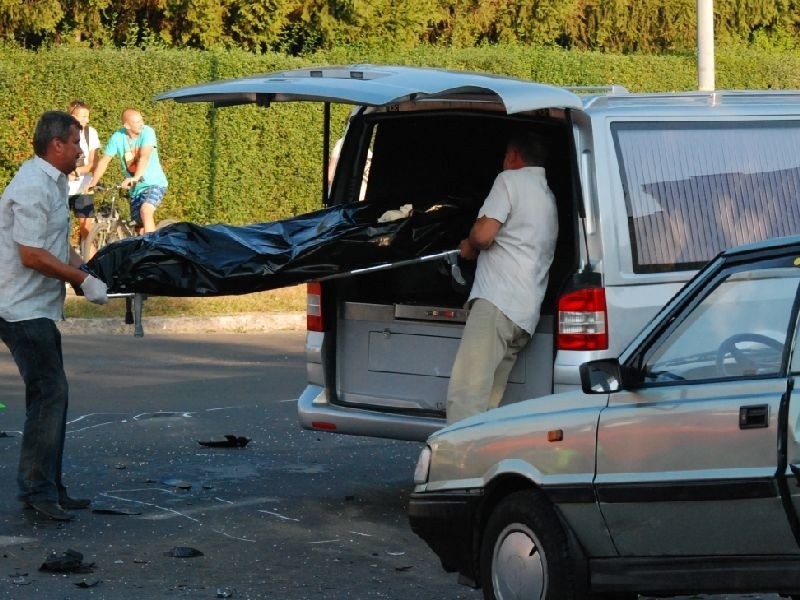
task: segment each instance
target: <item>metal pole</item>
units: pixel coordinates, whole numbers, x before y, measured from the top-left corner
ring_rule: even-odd
[[[329,102],[325,102],[323,106],[323,132],[322,183],[322,206],[325,207],[328,205],[328,190],[329,186],[328,179],[328,168],[330,157],[329,149],[330,145],[330,120],[331,110]]]
[[[702,91],[713,91],[715,87],[714,44],[713,17],[713,0],[697,0],[697,37],[698,59],[698,88]]]

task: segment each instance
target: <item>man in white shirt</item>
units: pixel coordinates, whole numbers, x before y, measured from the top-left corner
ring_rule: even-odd
[[[62,465],[68,401],[68,385],[63,365],[61,337],[54,321],[62,318],[66,282],[80,288],[88,300],[100,304],[107,303],[107,284],[81,270],[82,258],[69,246],[68,174],[73,171],[82,155],[80,146],[81,124],[66,112],[50,111],[43,114],[36,126],[33,143],[36,156],[23,163],[0,197],[0,305],[0,337],[11,352],[25,384],[26,413],[17,478],[20,501],[44,517],[60,521],[70,520],[73,516],[64,509],[89,507],[90,500],[69,497],[62,481]]]
[[[468,301],[470,312],[452,370],[447,397],[447,422],[451,423],[499,405],[518,353],[529,342],[538,322],[541,303],[546,289],[558,232],[558,220],[554,195],[548,187],[544,169],[547,153],[546,143],[538,135],[529,132],[512,137],[507,144],[502,171],[497,177],[468,236],[459,244],[462,258],[477,261],[476,275]]]

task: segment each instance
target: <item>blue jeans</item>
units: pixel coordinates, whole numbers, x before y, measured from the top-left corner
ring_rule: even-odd
[[[61,335],[52,319],[40,318],[10,323],[0,318],[0,337],[10,350],[25,384],[26,413],[18,471],[19,499],[26,502],[56,501],[67,494],[62,482],[62,464],[68,402],[68,385],[62,359]]]

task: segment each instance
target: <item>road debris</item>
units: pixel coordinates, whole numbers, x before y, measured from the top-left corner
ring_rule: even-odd
[[[190,489],[193,485],[190,483],[177,478],[171,477],[170,478],[166,478],[160,481],[162,484],[181,489]]]
[[[225,440],[214,440],[202,441],[198,440],[198,443],[202,446],[216,448],[226,448],[245,447],[251,440],[250,438],[243,436],[238,436],[226,434],[225,436]]]
[[[204,556],[204,553],[194,548],[190,547],[173,547],[170,551],[164,552],[164,556],[169,556],[179,558],[189,558],[201,556]]]
[[[48,572],[63,573],[71,572],[76,573],[88,573],[93,572],[96,563],[83,563],[83,553],[68,549],[60,555],[55,552],[51,554],[39,568],[40,571]]]

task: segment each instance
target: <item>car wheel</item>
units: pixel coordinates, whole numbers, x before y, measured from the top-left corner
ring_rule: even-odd
[[[512,493],[497,505],[489,518],[485,529],[480,552],[480,577],[485,600],[570,600],[575,598],[574,571],[565,534],[558,517],[549,502],[537,491],[529,490]]]

